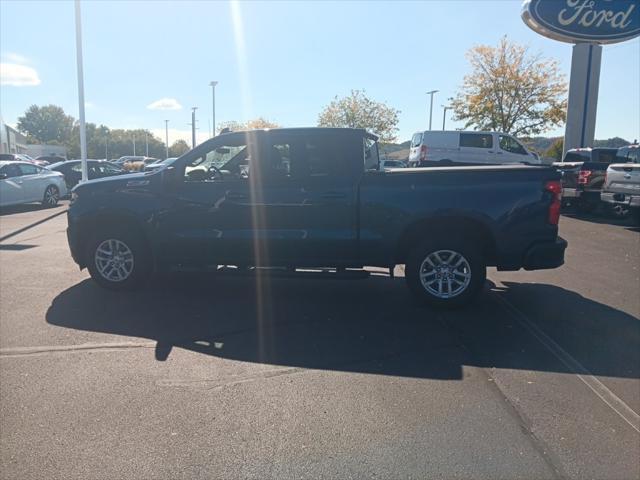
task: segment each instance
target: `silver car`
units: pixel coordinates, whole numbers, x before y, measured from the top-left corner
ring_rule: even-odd
[[[57,206],[60,197],[66,195],[67,191],[63,174],[27,162],[11,161],[0,161],[0,207],[35,202],[40,202],[47,207]]]

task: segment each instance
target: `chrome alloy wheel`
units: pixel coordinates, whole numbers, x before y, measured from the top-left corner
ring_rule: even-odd
[[[52,186],[50,186],[46,189],[44,197],[44,203],[50,206],[56,206],[59,200],[59,194],[58,189]]]
[[[459,253],[451,250],[439,250],[429,254],[422,262],[419,273],[422,286],[431,294],[439,298],[446,299],[454,297],[462,293],[469,285],[471,278],[471,269],[469,263],[465,257]]]
[[[134,265],[134,258],[131,249],[122,241],[115,239],[107,239],[98,245],[95,251],[94,258],[96,267],[101,276],[105,279],[112,282],[120,282],[126,280],[130,276],[133,271]]]

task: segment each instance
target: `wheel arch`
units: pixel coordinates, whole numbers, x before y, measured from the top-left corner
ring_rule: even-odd
[[[82,222],[79,230],[80,244],[84,246],[83,248],[88,248],[89,241],[97,234],[115,230],[124,230],[128,232],[133,232],[139,235],[153,255],[152,247],[149,236],[143,225],[143,222],[133,214],[129,212],[116,210],[105,210],[94,215]],[[88,260],[84,258],[85,263]]]
[[[412,247],[427,238],[437,235],[439,231],[445,231],[447,236],[461,237],[467,239],[473,239],[480,244],[482,252],[488,264],[494,264],[497,256],[497,247],[495,235],[487,222],[479,219],[462,215],[452,214],[448,215],[442,215],[416,220],[405,228],[396,245],[395,258],[396,263],[400,264],[405,263]]]

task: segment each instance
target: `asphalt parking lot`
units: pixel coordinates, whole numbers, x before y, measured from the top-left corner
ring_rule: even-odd
[[[640,478],[640,230],[624,222],[563,216],[560,234],[569,241],[566,264],[559,270],[505,273],[490,270],[484,294],[471,308],[440,313],[414,305],[397,268],[397,279],[377,270],[366,280],[181,275],[159,278],[143,291],[118,293],[101,290],[73,263],[66,247],[64,205],[55,209],[24,207],[0,213],[0,477],[9,479],[60,478],[476,478]]]

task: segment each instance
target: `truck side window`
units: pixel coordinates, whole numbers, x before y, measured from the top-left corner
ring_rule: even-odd
[[[190,182],[217,182],[234,179],[248,178],[250,170],[250,165],[257,152],[253,152],[244,135],[230,135],[224,137],[224,144],[217,143],[208,151],[195,158],[185,166],[185,181]]]
[[[315,136],[307,136],[305,149],[308,174],[311,177],[346,177],[350,176],[352,168],[348,154],[349,150],[341,139],[337,139],[333,137],[321,135]]]
[[[500,135],[499,138],[500,148],[505,151],[512,153],[526,155],[527,153],[525,149],[516,140],[509,136],[505,135]]]
[[[493,139],[491,134],[469,133],[460,133],[460,147],[487,148],[493,148]]]

